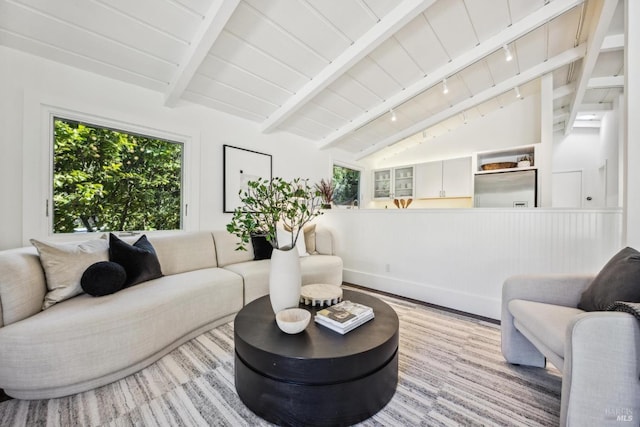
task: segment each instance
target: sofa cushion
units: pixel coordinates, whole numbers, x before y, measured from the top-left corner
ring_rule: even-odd
[[[33,246],[0,252],[0,327],[22,320],[41,311],[45,295],[47,291],[45,276],[37,251]]]
[[[604,266],[589,286],[582,294],[578,307],[586,311],[603,311],[616,301],[636,302],[640,302],[640,253],[632,248],[626,247],[613,256],[609,262]]]
[[[106,261],[101,261],[88,267],[83,274],[81,278],[81,286],[84,292],[92,296],[102,296],[111,294],[121,290],[124,286],[126,279],[126,273],[124,269],[121,265],[114,262]]]
[[[525,328],[539,341],[543,343],[557,355],[564,359],[565,337],[567,328],[572,318],[579,314],[584,313],[584,311],[576,308],[530,301],[517,299],[513,299],[508,304],[508,308],[511,313],[518,324]]]
[[[43,390],[77,384],[107,376],[153,357],[192,331],[238,311],[242,306],[242,278],[228,271],[216,267],[155,279],[100,298],[94,298],[85,294],[63,302],[26,319],[0,329],[0,382],[6,389],[27,390]]]
[[[159,260],[163,275],[169,275],[201,269],[217,267],[216,254],[216,248],[214,242],[212,233],[208,231],[200,231],[196,232],[180,232],[163,235],[148,236],[149,242],[153,245]]]
[[[252,261],[254,257],[253,249],[251,245],[246,245],[246,250],[236,250],[240,241],[238,237],[226,231],[227,230],[221,231],[213,231],[217,257],[217,263],[219,267],[224,267],[231,264]]]
[[[80,280],[85,270],[91,265],[100,261],[108,261],[108,242],[104,239],[95,239],[77,244],[73,243],[63,244],[48,242],[44,242],[32,238],[31,242],[39,252],[41,263],[45,273],[48,291],[44,299],[42,309],[46,309],[58,302],[74,297],[82,292]]]
[[[109,235],[109,259],[123,266],[126,274],[125,288],[139,283],[161,277],[162,273],[158,258],[152,245],[147,239],[145,235],[142,236],[132,245],[120,239],[111,232]]]
[[[254,300],[265,295],[269,294],[269,282],[270,260],[260,260],[258,261],[252,261],[233,264],[229,264],[224,268],[241,276],[244,283],[244,303],[245,305]]]

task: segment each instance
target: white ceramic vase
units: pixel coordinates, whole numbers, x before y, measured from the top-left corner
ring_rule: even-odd
[[[270,299],[274,314],[287,308],[298,307],[301,290],[301,271],[298,250],[295,248],[288,250],[273,249],[270,264],[269,287]]]

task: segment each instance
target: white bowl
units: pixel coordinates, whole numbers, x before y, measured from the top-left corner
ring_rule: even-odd
[[[279,328],[284,332],[290,334],[296,334],[303,331],[309,323],[311,316],[310,312],[304,309],[298,308],[289,308],[281,311],[276,314],[276,321]]]

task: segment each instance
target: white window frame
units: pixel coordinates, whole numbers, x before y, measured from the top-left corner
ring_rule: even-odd
[[[82,240],[96,233],[53,233],[53,188],[54,132],[53,121],[55,117],[147,136],[183,144],[182,175],[182,183],[181,230],[144,231],[145,234],[162,234],[197,230],[199,223],[198,188],[199,164],[199,136],[188,132],[173,131],[157,127],[131,123],[121,118],[103,116],[40,102],[40,134],[37,138],[32,130],[28,129],[27,120],[23,124],[25,139],[23,165],[23,180],[36,180],[40,182],[39,189],[33,188],[35,194],[31,194],[26,186],[23,198],[23,211],[26,215],[23,219],[23,241],[27,245],[30,238],[47,238],[51,240]],[[25,99],[25,117],[28,116],[28,106]],[[39,150],[39,162],[36,157]]]

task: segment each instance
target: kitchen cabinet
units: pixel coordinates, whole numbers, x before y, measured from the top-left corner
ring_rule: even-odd
[[[414,166],[406,166],[404,167],[392,168],[377,170],[373,172],[374,190],[373,199],[399,198],[409,198],[414,196]]]
[[[472,167],[471,157],[460,158],[419,164],[415,166],[415,198],[439,198],[472,197],[471,189]]]

